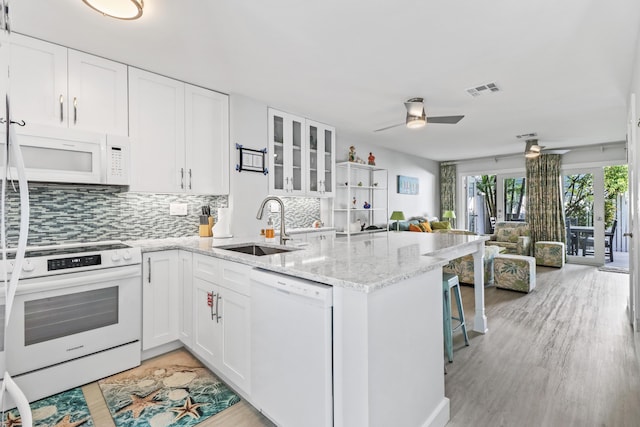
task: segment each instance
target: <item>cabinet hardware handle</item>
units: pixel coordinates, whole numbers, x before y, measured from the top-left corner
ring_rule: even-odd
[[[216,323],[219,323],[219,321],[222,317],[219,314],[219,302],[221,298],[220,294],[218,293],[216,297]]]
[[[207,292],[207,304],[210,308],[211,316],[212,321],[214,318],[214,316],[217,316],[217,312],[215,315],[213,310],[214,303],[213,305],[213,300],[216,296],[216,294],[212,292]]]
[[[182,168],[180,169],[181,177],[181,189],[184,189],[184,168]]]
[[[74,126],[77,122],[77,97],[74,97],[73,103],[74,113]]]
[[[147,260],[148,264],[148,283],[151,283],[151,261],[150,256]]]
[[[189,172],[189,190],[193,189],[192,188],[192,170],[190,167]]]
[[[624,238],[625,237],[629,237],[631,238],[633,237],[633,233],[631,232],[625,232],[627,233],[623,233]]]
[[[63,99],[63,95],[61,93],[59,97],[60,111],[60,122],[63,122],[64,118],[63,113],[63,103],[64,103]]]

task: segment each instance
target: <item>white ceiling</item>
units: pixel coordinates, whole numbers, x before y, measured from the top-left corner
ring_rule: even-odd
[[[131,23],[103,17],[77,0],[11,0],[13,30],[228,93],[237,93],[262,100],[271,106],[335,125],[340,139],[364,147],[377,145],[437,160],[463,159],[523,152],[525,144],[514,136],[537,131],[541,145],[554,148],[625,140],[626,107],[640,21],[640,0],[537,0],[525,2],[510,0],[268,0],[145,0],[144,17]],[[414,131],[403,126],[374,134],[372,130],[404,121],[404,100],[424,96],[428,116],[464,114],[465,118],[457,125],[430,125]],[[503,91],[472,98],[464,89],[495,81]]]

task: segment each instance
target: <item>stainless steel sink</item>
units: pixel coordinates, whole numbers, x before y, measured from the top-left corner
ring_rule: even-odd
[[[277,247],[267,246],[252,243],[250,244],[238,245],[218,246],[213,249],[220,249],[243,253],[256,256],[262,256],[289,252],[294,251],[299,249],[295,248],[291,248]]]

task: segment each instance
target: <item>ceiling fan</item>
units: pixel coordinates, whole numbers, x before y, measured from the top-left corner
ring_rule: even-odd
[[[407,111],[405,122],[389,126],[374,130],[374,132],[377,132],[404,125],[411,129],[423,127],[426,123],[449,124],[457,124],[465,115],[447,116],[427,117],[425,112],[423,98],[411,98],[404,103]]]
[[[526,158],[535,158],[544,152],[546,154],[565,154],[571,150],[566,149],[544,150],[545,146],[538,145],[538,139],[527,139],[524,153]]]

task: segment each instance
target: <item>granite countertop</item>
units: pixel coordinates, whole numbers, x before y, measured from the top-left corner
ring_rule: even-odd
[[[257,242],[261,245],[279,247],[279,244],[265,243],[262,239],[250,238],[240,238],[218,239],[193,237],[131,241],[126,243],[141,247],[142,252],[150,252],[162,250],[180,249],[211,256],[334,286],[350,288],[366,292],[371,292],[437,268],[447,263],[445,259],[437,257],[455,248],[476,244],[480,241],[484,241],[487,237],[450,234],[426,233],[395,233],[391,232],[351,237],[336,237],[325,239],[313,238],[301,245],[287,246],[297,249],[289,252],[264,256],[255,256],[216,248],[220,246],[237,245],[249,242]]]
[[[322,227],[318,228],[312,227],[308,227],[306,228],[296,228],[288,229],[288,228],[285,230],[287,235],[292,235],[304,233],[317,232],[332,231],[336,229],[333,227]],[[279,227],[275,227],[275,235],[279,235],[280,231]]]

